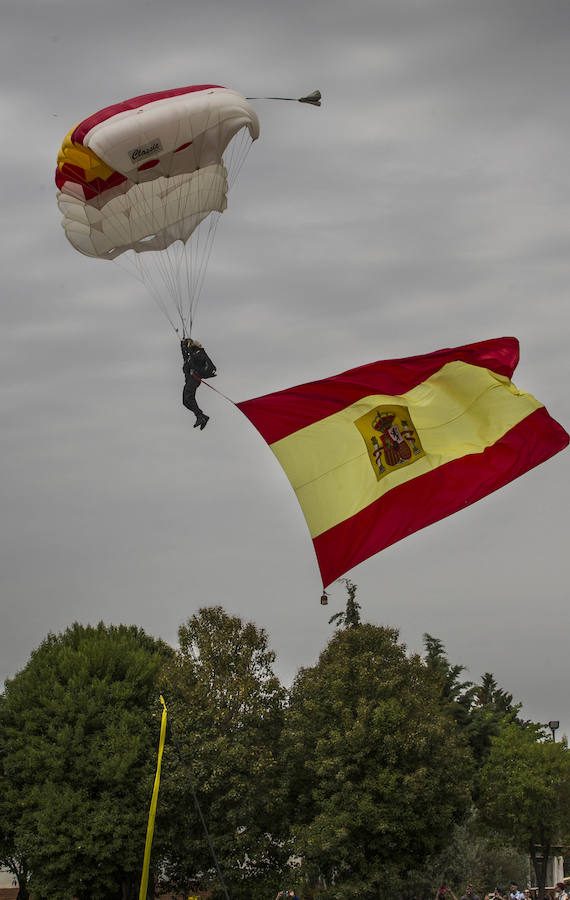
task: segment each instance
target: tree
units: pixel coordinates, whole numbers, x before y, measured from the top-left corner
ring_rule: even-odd
[[[220,890],[209,847],[195,804],[194,789],[221,871],[233,897],[266,896],[278,877],[287,849],[276,839],[283,829],[281,777],[277,752],[282,724],[285,693],[272,669],[276,654],[269,649],[266,631],[227,614],[219,607],[201,609],[179,629],[179,649],[168,669],[168,701],[174,739],[180,751],[180,760],[171,760],[164,772],[164,801],[168,811],[170,847],[164,866],[171,886],[183,891],[198,880],[204,886]]]
[[[16,831],[17,820],[14,813],[21,801],[19,793],[9,779],[3,774],[6,769],[7,736],[0,726],[0,866],[9,870],[15,877],[19,886],[18,900],[29,900],[29,864],[17,844]],[[4,722],[3,707],[6,698],[2,693],[0,697],[0,723]]]
[[[398,889],[403,874],[442,847],[469,805],[471,756],[454,721],[440,710],[438,681],[434,681],[427,666],[415,655],[408,658],[395,630],[363,624],[336,633],[314,667],[301,670],[293,685],[283,743],[288,771],[290,814],[297,853],[304,858],[304,873],[312,886],[326,885],[331,896],[342,898],[357,893],[364,898],[378,898]]]
[[[481,771],[479,805],[483,817],[489,826],[505,835],[511,843],[529,854],[535,871],[540,899],[544,897],[547,861],[553,845],[570,843],[570,755],[566,742],[555,743],[545,738],[539,726],[520,728],[515,722],[505,726],[493,740],[490,753]]]
[[[50,634],[32,654],[25,668],[6,684],[0,707],[2,781],[0,787],[2,813],[7,819],[15,857],[29,869],[34,893],[57,900],[74,896],[80,900],[128,900],[136,896],[143,856],[148,808],[153,781],[159,718],[158,681],[162,665],[172,651],[136,627],[100,625],[95,628],[75,624],[60,635]]]
[[[511,879],[522,885],[527,883],[529,871],[528,855],[505,843],[504,839],[491,832],[483,835],[477,811],[473,810],[454,830],[449,841],[441,851],[427,860],[419,869],[411,871],[407,874],[402,896],[433,900],[439,886],[448,885],[458,897],[462,895],[466,884],[471,883],[475,888],[476,894],[482,896],[495,885],[506,886]]]
[[[356,627],[361,624],[360,613],[360,604],[355,600],[356,596],[357,586],[347,578],[338,579],[346,585],[348,597],[345,611],[334,614],[329,620],[329,624],[336,623],[338,627]]]
[[[479,684],[468,681],[463,681],[459,678],[465,670],[464,666],[450,664],[443,643],[429,634],[424,634],[425,662],[435,678],[440,678],[440,701],[443,709],[452,716],[463,731],[468,740],[476,762],[480,767],[490,751],[492,737],[498,735],[502,727],[510,723],[515,723],[522,728],[532,724],[518,717],[522,704],[514,705],[512,695],[499,688],[492,673],[484,673]]]

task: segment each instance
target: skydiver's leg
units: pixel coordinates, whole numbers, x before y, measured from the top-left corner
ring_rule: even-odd
[[[194,427],[199,427],[202,431],[209,419],[198,406],[195,397],[196,392],[199,382],[197,381],[192,384],[185,384],[183,392],[183,404],[187,409],[195,414],[196,420]]]

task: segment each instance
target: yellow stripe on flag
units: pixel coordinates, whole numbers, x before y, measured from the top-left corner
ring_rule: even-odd
[[[158,797],[160,783],[161,765],[165,741],[167,718],[167,710],[164,699],[160,695],[160,701],[163,707],[161,724],[157,765],[148,821],[143,864],[143,868],[139,896],[139,900],[147,900],[150,859]]]
[[[393,488],[447,463],[470,454],[481,453],[542,405],[532,395],[518,390],[508,378],[481,367],[454,360],[408,392],[399,396],[373,395],[366,397],[338,412],[271,444],[271,448],[285,471],[297,495],[313,538],[359,512]],[[425,454],[412,464],[395,469],[379,481],[371,465],[367,448],[355,422],[378,406],[406,406]]]

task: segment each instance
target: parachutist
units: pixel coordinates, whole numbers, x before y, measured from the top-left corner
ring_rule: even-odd
[[[185,338],[180,341],[183,360],[183,371],[185,378],[182,401],[184,406],[195,414],[196,420],[194,427],[199,427],[202,431],[210,418],[200,409],[195,399],[196,391],[202,379],[216,377],[216,367],[200,343],[189,338]]]

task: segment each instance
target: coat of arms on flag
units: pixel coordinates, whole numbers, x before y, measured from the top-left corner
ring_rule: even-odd
[[[357,419],[354,423],[363,437],[374,472],[378,481],[394,468],[409,465],[425,455],[420,440],[412,424],[410,414],[407,407],[392,405],[390,406],[379,406]]]

